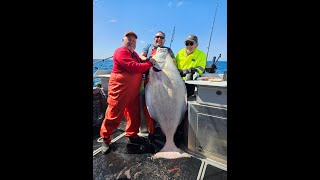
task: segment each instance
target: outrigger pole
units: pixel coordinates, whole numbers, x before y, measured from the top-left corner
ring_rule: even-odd
[[[217,3],[215,13],[213,20],[213,22],[210,36],[209,42],[208,49],[206,57],[206,59],[207,61],[210,46],[212,35],[214,26],[215,20],[216,15],[218,6],[218,0]]]
[[[106,58],[98,61],[94,63],[93,64],[93,65],[106,60],[113,57],[113,56]]]
[[[173,32],[172,37],[171,38],[170,47],[171,49],[171,45],[173,41],[174,37],[175,30],[175,26],[174,25]]]

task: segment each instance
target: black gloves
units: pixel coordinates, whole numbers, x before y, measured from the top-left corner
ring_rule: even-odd
[[[192,73],[190,74],[195,74],[193,73],[198,72],[198,70],[194,68],[190,68],[190,70],[188,70]]]
[[[188,75],[189,71],[190,70],[186,69],[182,70],[178,69],[179,72],[181,77],[185,77],[187,73]]]
[[[191,69],[186,69],[182,70],[178,69],[179,72],[181,77],[185,77],[187,73],[188,75],[188,73],[195,74],[193,73],[198,72],[198,70],[194,68],[189,68]]]

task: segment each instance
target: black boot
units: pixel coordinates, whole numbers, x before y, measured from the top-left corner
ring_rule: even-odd
[[[149,134],[148,138],[150,143],[154,143],[155,141],[155,139],[154,134]]]
[[[129,143],[138,144],[146,144],[147,142],[146,138],[140,137],[135,138],[131,137],[129,137]]]

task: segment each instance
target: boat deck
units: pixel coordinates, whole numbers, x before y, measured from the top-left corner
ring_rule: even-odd
[[[165,140],[160,127],[156,126],[155,133],[155,143],[149,143],[145,145],[140,145],[128,144],[128,138],[124,136],[125,120],[123,120],[118,128],[112,136],[112,146],[110,153],[102,155],[100,151],[101,143],[99,140],[99,127],[93,127],[93,180],[120,179],[128,179],[151,180],[149,179],[158,180],[174,179],[185,180],[197,180],[201,179],[208,180],[227,180],[227,171],[218,168],[208,161],[202,158],[200,158],[194,155],[190,158],[168,159],[152,159],[152,155],[163,147]],[[182,144],[176,143],[177,147],[183,149]]]

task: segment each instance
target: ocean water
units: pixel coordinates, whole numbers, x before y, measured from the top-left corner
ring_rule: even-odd
[[[111,70],[113,66],[113,61],[112,59],[108,59],[103,61],[100,60],[102,59],[93,59],[93,75],[98,69],[101,70]],[[223,74],[226,70],[227,72],[227,61],[219,61],[218,60],[217,65],[216,73],[221,74]],[[98,82],[100,81],[100,78],[94,78],[93,82],[93,86]],[[207,61],[207,65],[209,65],[213,62],[211,61]]]

